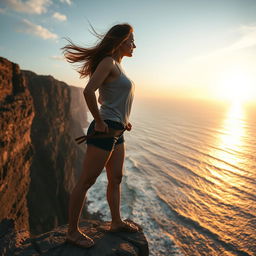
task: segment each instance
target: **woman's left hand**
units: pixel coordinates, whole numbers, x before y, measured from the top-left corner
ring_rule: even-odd
[[[127,131],[131,131],[132,127],[132,124],[129,122],[126,127],[126,129]]]

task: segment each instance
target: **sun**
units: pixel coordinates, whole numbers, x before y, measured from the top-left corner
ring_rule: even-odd
[[[219,77],[217,83],[217,93],[219,98],[227,100],[231,102],[231,103],[238,102],[242,103],[247,101],[251,99],[253,97],[252,92],[253,85],[255,85],[255,80],[254,80],[251,72],[240,67],[241,68],[237,67],[228,70],[222,73]]]

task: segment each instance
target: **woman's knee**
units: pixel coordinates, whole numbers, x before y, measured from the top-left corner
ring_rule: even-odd
[[[95,184],[97,178],[93,177],[95,178],[90,178],[82,180],[80,179],[77,184],[77,185],[80,189],[84,189],[88,190],[93,184]]]

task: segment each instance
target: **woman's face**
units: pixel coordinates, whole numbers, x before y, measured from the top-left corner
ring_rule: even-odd
[[[136,46],[134,43],[134,37],[133,33],[131,33],[128,39],[125,41],[124,42],[121,46],[121,51],[123,55],[123,56],[132,57],[133,49],[137,47]]]

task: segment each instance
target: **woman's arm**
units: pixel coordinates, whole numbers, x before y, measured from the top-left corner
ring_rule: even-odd
[[[91,77],[85,88],[83,92],[87,105],[95,120],[95,130],[103,132],[108,132],[108,127],[107,125],[101,118],[97,104],[97,102],[95,92],[100,86],[102,84],[109,74],[114,64],[114,60],[110,57],[106,57],[99,63],[95,71]]]

